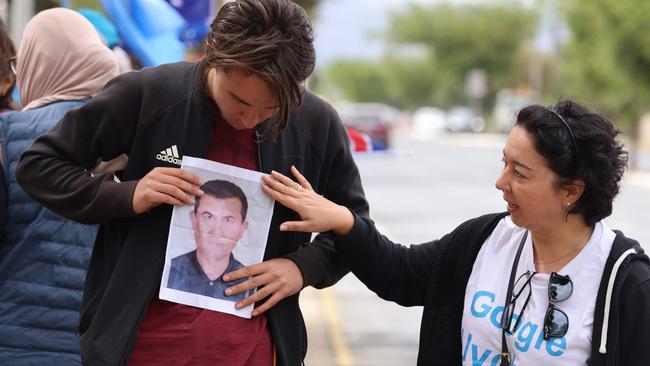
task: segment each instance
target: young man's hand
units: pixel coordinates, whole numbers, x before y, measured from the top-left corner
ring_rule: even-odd
[[[246,281],[225,290],[226,295],[231,296],[251,289],[258,288],[256,293],[236,303],[236,308],[239,309],[267,298],[264,302],[255,308],[252,314],[254,316],[260,315],[269,309],[281,300],[296,293],[302,289],[303,285],[303,279],[301,271],[295,263],[289,259],[285,258],[275,258],[261,263],[245,267],[229,273],[224,274],[223,278],[225,282],[253,276]]]
[[[202,196],[203,194],[199,187],[203,184],[200,178],[193,174],[178,168],[169,168],[157,167],[152,170],[137,183],[133,197],[133,209],[136,214],[142,214],[162,204],[179,205],[194,204],[193,196]]]

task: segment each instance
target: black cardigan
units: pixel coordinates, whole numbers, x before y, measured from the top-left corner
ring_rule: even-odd
[[[476,258],[482,245],[506,213],[481,216],[466,222],[438,240],[408,247],[395,244],[380,234],[368,220],[356,217],[352,231],[346,237],[338,237],[335,243],[337,250],[343,252],[353,273],[370,289],[386,300],[395,302],[404,306],[423,306],[418,359],[418,365],[460,365],[462,352],[461,328],[465,291]],[[636,241],[624,237],[622,233],[618,231],[601,280],[595,310],[591,358],[588,365],[606,366],[650,365],[650,262]],[[599,352],[606,305],[606,293],[610,275],[614,275],[616,280],[612,292],[606,341],[607,349],[605,355]],[[611,272],[615,262],[620,258],[622,262],[616,273]],[[630,248],[629,256],[621,257]]]

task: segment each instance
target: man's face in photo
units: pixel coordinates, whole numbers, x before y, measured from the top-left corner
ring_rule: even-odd
[[[243,236],[248,226],[248,222],[242,219],[242,206],[241,201],[237,198],[227,198],[219,199],[207,194],[200,198],[199,206],[196,211],[190,211],[190,218],[194,232],[198,252],[202,254],[216,259],[229,255],[238,242]]]

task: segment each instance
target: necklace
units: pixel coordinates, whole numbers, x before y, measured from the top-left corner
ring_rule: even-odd
[[[579,248],[578,250],[573,251],[558,258],[553,260],[547,261],[542,261],[534,260],[534,264],[538,265],[542,265],[551,264],[557,262],[570,256],[575,254],[581,250],[583,248]]]

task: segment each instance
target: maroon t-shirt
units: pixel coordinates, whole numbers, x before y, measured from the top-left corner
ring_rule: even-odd
[[[246,319],[229,314],[165,301],[155,296],[151,300],[139,328],[132,354],[129,360],[129,366],[150,365],[225,365],[268,366],[274,364],[273,346],[265,315]],[[206,159],[258,171],[258,156],[254,130],[233,130],[221,117],[216,108],[212,112],[216,122]]]

